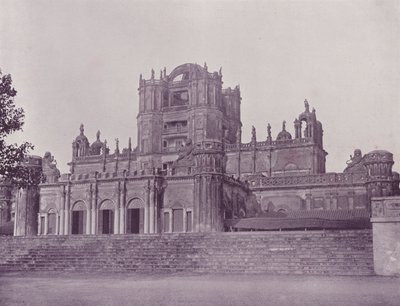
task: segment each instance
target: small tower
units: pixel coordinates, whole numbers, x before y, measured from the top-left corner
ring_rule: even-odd
[[[201,143],[197,143],[193,152],[195,168],[195,173],[194,178],[195,182],[194,195],[194,213],[193,217],[194,223],[194,232],[211,232],[223,230],[223,215],[222,211],[223,203],[223,177],[225,170],[224,159],[225,155],[222,142],[212,141],[206,141]]]
[[[37,235],[38,231],[38,223],[39,201],[39,187],[33,187],[31,186],[26,188],[22,188],[17,191],[16,198],[15,213],[14,232],[14,236],[28,236]],[[37,156],[30,156],[25,159],[24,166],[30,168],[36,168],[38,169],[42,167],[42,161],[41,157]]]
[[[6,181],[1,180],[3,181],[0,181],[0,227],[5,225],[11,222],[12,194],[13,186]]]
[[[368,179],[366,185],[369,198],[373,197],[388,196],[393,195],[394,191],[394,183],[399,182],[394,179],[392,171],[392,167],[394,163],[393,158],[393,154],[387,151],[383,150],[376,150],[366,154],[363,158],[363,163],[367,170],[368,175]]]
[[[162,107],[166,100],[168,100],[168,83],[162,74],[159,79],[155,79],[155,74],[152,68],[150,80],[146,80],[141,77],[140,76],[138,92],[139,90],[139,113],[137,117],[138,131],[138,153],[141,155],[146,155],[158,153],[161,153],[162,148],[161,144],[162,132]]]
[[[295,139],[300,142],[308,145],[312,147],[312,159],[310,172],[315,174],[318,173],[325,173],[326,152],[323,148],[323,130],[321,122],[317,120],[316,113],[314,107],[311,112],[309,103],[306,98],[304,102],[305,109],[294,122],[295,134]],[[305,124],[304,130],[302,130],[302,125]]]

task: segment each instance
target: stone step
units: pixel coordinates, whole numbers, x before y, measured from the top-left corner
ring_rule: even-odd
[[[255,273],[298,274],[373,275],[372,235],[370,230],[356,230],[352,231],[278,232],[205,233],[154,235],[53,236],[37,237],[0,237],[0,271],[101,271],[122,272],[126,271],[143,272],[176,272],[183,271],[204,273]]]

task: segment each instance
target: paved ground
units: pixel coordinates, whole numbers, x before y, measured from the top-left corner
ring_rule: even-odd
[[[0,305],[136,305],[358,305],[400,305],[400,278],[368,277],[321,277],[299,276],[247,275],[155,275],[125,274],[67,274],[7,273],[0,275]]]

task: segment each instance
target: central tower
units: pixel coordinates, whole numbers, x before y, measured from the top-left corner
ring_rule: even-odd
[[[241,128],[240,115],[240,91],[238,87],[234,89],[222,89],[222,71],[209,73],[206,63],[202,66],[188,63],[178,66],[168,75],[165,68],[160,71],[160,77],[156,80],[154,70],[152,70],[150,79],[146,80],[140,77],[139,86],[138,141],[138,150],[140,163],[142,169],[149,166],[166,170],[177,157],[179,152],[189,140],[194,145],[209,141],[221,142],[225,132],[229,143],[236,143],[237,131]]]

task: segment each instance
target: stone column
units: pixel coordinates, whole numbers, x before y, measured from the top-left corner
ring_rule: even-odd
[[[120,226],[119,233],[124,234],[126,233],[125,219],[126,201],[126,180],[124,180],[122,184],[122,189],[119,195],[120,199]]]
[[[186,232],[187,226],[187,212],[185,207],[183,210],[183,232]]]
[[[145,198],[144,217],[144,233],[149,233],[149,213],[150,197],[149,182],[147,182],[144,188],[145,190]]]
[[[350,191],[349,193],[348,191],[348,208],[351,210],[355,209],[354,208],[354,191]]]
[[[306,196],[306,210],[311,210],[311,201],[312,201],[311,197],[311,193],[307,193]]]
[[[59,213],[56,213],[56,228],[55,235],[59,235]]]
[[[89,207],[86,214],[86,234],[90,235],[91,233],[91,212],[90,205]]]
[[[155,190],[154,186],[150,186],[150,195],[149,200],[150,198],[149,205],[149,233],[154,233],[155,231]]]
[[[120,230],[120,208],[121,204],[120,197],[120,182],[118,181],[115,188],[116,188],[117,198],[115,211],[114,224],[114,234],[118,234],[120,233],[119,228]]]
[[[374,263],[375,274],[389,276],[400,276],[400,200],[400,196],[394,197],[381,197],[373,198],[371,202],[372,212],[372,216],[371,220],[373,227],[373,241]]]
[[[64,213],[65,214],[64,219],[64,234],[67,235],[71,232],[69,231],[70,215],[70,201],[71,187],[70,182],[67,186],[66,197],[66,205]]]
[[[91,221],[91,225],[90,223],[91,228],[91,232],[94,236],[96,234],[97,224],[97,184],[97,180],[92,186],[91,193],[92,191],[91,202],[91,217],[92,215]]]
[[[41,225],[42,227],[41,222],[41,215],[42,214],[38,213],[38,235],[41,235]]]
[[[48,213],[45,213],[44,216],[45,223],[44,226],[44,234],[47,235],[48,235]]]
[[[65,185],[61,186],[61,203],[60,207],[61,207],[59,215],[60,217],[58,228],[59,232],[58,231],[59,235],[63,235],[67,233],[64,233],[64,221],[66,200],[66,196]]]
[[[331,196],[331,210],[336,210],[338,209],[337,198],[337,193],[332,193]]]

